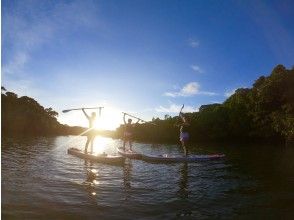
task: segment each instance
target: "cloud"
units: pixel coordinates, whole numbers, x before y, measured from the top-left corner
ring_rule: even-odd
[[[225,92],[224,96],[225,94],[225,97],[229,97],[234,94],[237,89],[236,88]]]
[[[164,93],[164,96],[173,97],[188,97],[198,95],[206,95],[210,96],[217,95],[216,93],[212,92],[200,91],[200,87],[199,83],[195,82],[189,82],[191,83],[187,83],[179,92],[168,92]]]
[[[187,84],[182,88],[182,89],[180,93],[184,96],[189,96],[197,94],[197,92],[199,92],[200,85],[196,82],[192,82]]]
[[[166,113],[179,113],[180,109],[181,109],[182,105],[178,105],[173,103],[169,103],[171,104],[167,107],[160,106],[154,110],[157,112]],[[187,107],[185,104],[184,110],[183,108],[182,112],[194,112],[198,111],[198,108],[191,106],[188,105]]]
[[[198,73],[203,73],[203,70],[197,65],[192,65],[189,67],[193,68],[191,69]]]
[[[39,90],[41,89],[36,88],[35,84],[34,83],[31,79],[16,79],[10,80],[12,79],[7,79],[6,81],[5,79],[5,84],[4,86],[7,90],[15,93],[20,96],[27,96],[39,99],[40,95],[42,95],[42,91]]]
[[[214,96],[218,95],[218,94],[214,92],[201,91],[197,94],[203,95],[212,96]]]
[[[23,72],[25,65],[31,60],[31,56],[32,52],[40,47],[44,43],[50,39],[52,35],[52,30],[53,28],[49,25],[47,20],[35,15],[38,19],[34,20],[28,19],[25,15],[21,10],[22,3],[20,1],[15,7],[15,11],[8,10],[4,12],[3,19],[3,49],[5,53],[3,56],[4,57],[3,68],[3,74],[12,74],[16,75]]]
[[[189,39],[188,42],[190,47],[195,48],[197,48],[200,44],[200,42],[196,40],[193,39]]]
[[[13,10],[7,6],[4,6],[2,17],[2,47],[3,52],[2,61],[3,74],[14,74],[15,76],[23,72],[24,68],[28,62],[34,59],[33,53],[44,45],[52,42],[53,40],[68,36],[74,31],[79,30],[82,28],[93,28],[97,27],[98,22],[96,18],[97,9],[95,1],[84,1],[74,0],[76,1],[66,2],[57,1],[52,4],[45,1],[28,1],[17,1],[13,6]]]
[[[18,73],[22,70],[24,65],[26,64],[29,59],[29,57],[28,53],[20,51],[15,54],[14,55],[10,62],[3,66],[2,70],[3,74],[9,74]]]
[[[199,91],[200,85],[196,82],[191,82],[187,84],[178,92],[167,92],[164,94],[165,96],[174,97],[182,96],[184,97],[196,95]]]

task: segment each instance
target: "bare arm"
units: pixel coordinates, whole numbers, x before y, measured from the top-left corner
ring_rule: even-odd
[[[184,114],[181,112],[179,115],[179,116],[182,120],[184,118]]]
[[[180,116],[182,120],[183,123],[181,124],[190,125],[188,121],[186,119],[183,113],[181,113]]]
[[[125,125],[126,123],[127,125],[125,118],[126,114],[124,112],[123,120]]]
[[[140,119],[137,119],[139,120],[135,123],[132,123],[131,126],[134,127],[136,126],[134,125],[137,125],[139,123]]]
[[[82,109],[82,110],[84,114],[89,121],[90,118],[88,114],[87,114],[83,108]]]

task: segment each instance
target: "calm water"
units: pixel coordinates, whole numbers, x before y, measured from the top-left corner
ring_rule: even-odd
[[[216,146],[208,145],[194,146],[193,153],[208,153],[221,152],[227,155],[226,160],[173,164],[151,164],[136,160],[126,160],[124,166],[114,166],[102,164],[92,164],[83,160],[67,154],[67,147],[75,147],[82,148],[85,137],[65,137],[11,140],[2,140],[2,219],[137,219],[241,219],[289,219],[294,218],[294,148],[277,146]],[[166,153],[181,154],[181,149],[175,145],[155,145],[136,143],[133,147],[139,151],[154,154]],[[104,138],[98,138],[95,144],[95,152],[115,153],[116,147],[121,145],[121,141]]]

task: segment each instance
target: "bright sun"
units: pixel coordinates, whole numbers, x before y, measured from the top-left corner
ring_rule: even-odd
[[[123,123],[123,117],[122,112],[117,109],[111,107],[107,107],[107,108],[102,109],[101,116],[99,116],[99,110],[86,110],[87,114],[91,115],[92,112],[96,112],[96,114],[95,129],[100,130],[115,130],[119,125]],[[79,126],[88,127],[88,121],[84,115],[81,111],[73,111],[66,114],[60,115],[62,116],[58,119],[63,123],[67,124],[71,126]]]
[[[112,109],[108,109],[107,111],[105,110],[102,111],[101,117],[100,118],[98,113],[97,116],[95,123],[95,128],[99,130],[115,130],[122,122],[122,115],[119,111]]]

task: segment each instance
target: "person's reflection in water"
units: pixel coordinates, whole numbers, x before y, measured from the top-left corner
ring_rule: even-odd
[[[123,168],[123,179],[124,191],[126,195],[125,200],[128,200],[130,197],[131,181],[131,176],[132,164],[131,160],[127,159],[129,160],[126,160]]]
[[[189,201],[188,200],[189,192],[188,187],[188,163],[186,162],[181,166],[180,173],[179,188],[178,195],[180,199],[180,201],[178,205],[179,209],[180,209],[178,213],[177,212],[177,217],[190,216],[192,215],[192,211],[191,210],[192,208]]]
[[[96,171],[93,167],[93,164],[90,162],[85,161],[86,177],[86,181],[85,179],[84,185],[86,186],[86,190],[88,191],[91,196],[96,196],[96,191],[95,186],[97,183],[96,176],[97,178],[97,169]]]
[[[149,146],[152,148],[156,148],[160,147],[160,144],[153,143]]]
[[[178,193],[181,199],[182,198],[188,198],[189,191],[188,190],[188,165],[186,161],[182,166],[180,172],[181,175],[180,179],[179,184],[180,189],[179,189]]]

